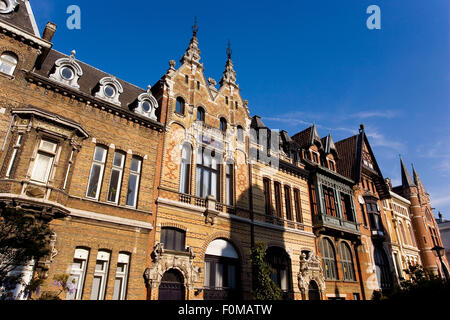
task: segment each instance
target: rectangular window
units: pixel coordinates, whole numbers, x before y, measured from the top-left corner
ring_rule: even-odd
[[[77,248],[75,252],[70,275],[68,282],[74,284],[75,288],[74,292],[68,292],[66,296],[66,300],[81,300],[82,296],[85,278],[87,266],[89,255],[89,249]]]
[[[134,157],[133,156],[130,171],[128,186],[127,191],[127,200],[126,205],[132,207],[136,207],[139,187],[140,177],[142,165],[142,161],[140,158]]]
[[[210,195],[214,196],[218,202],[219,200],[218,195],[220,194],[219,189],[220,184],[219,175],[218,155],[213,151],[206,149],[199,149],[197,157],[196,184],[196,196],[204,198]]]
[[[21,141],[23,136],[21,133],[17,138],[16,142],[12,156],[8,165],[7,174],[6,172],[6,177],[9,178],[11,174],[12,169],[15,162],[15,160],[17,156],[17,154],[21,146]]]
[[[104,169],[107,153],[107,148],[100,146],[96,146],[94,154],[93,164],[92,164],[90,177],[88,187],[87,193],[87,197],[93,198],[98,200],[100,193]]]
[[[98,251],[97,259],[95,267],[94,276],[91,294],[91,300],[104,300],[105,296],[106,288],[110,257],[110,253],[105,251]]]
[[[330,160],[329,162],[329,166],[330,170],[335,171],[335,167],[334,162]]]
[[[322,186],[324,197],[324,202],[327,216],[328,215],[330,215],[336,217],[336,207],[334,191],[333,189],[328,187]]]
[[[365,213],[365,208],[364,204],[360,204],[361,211],[363,219],[363,222],[364,226],[368,227],[366,226],[368,226],[367,222],[366,211]]]
[[[233,173],[234,165],[232,164],[227,164],[226,167],[226,205],[233,205],[234,201],[233,200]]]
[[[292,214],[291,197],[291,192],[289,187],[287,186],[284,187],[285,197],[286,217],[287,220],[293,220],[292,218]]]
[[[180,190],[179,188],[180,193],[189,194],[190,192],[190,183],[191,161],[191,145],[187,144],[183,144],[182,155],[181,163],[180,178]]]
[[[311,211],[312,215],[316,215],[318,214],[318,210],[317,197],[316,188],[314,184],[311,184],[310,187],[310,193],[311,207]]]
[[[316,163],[319,163],[318,156],[315,152],[312,152],[313,161]]]
[[[272,211],[271,206],[272,208],[271,195],[271,182],[269,179],[265,178],[263,180],[264,193],[265,207],[266,216],[267,215],[272,215]]]
[[[281,218],[283,216],[282,212],[281,197],[281,188],[280,183],[276,182],[275,183],[275,192],[276,210],[276,215]]]
[[[340,192],[341,204],[343,212],[343,219],[349,221],[354,222],[354,217],[352,208],[351,203],[350,195],[349,195],[341,193]]]
[[[54,159],[56,154],[57,144],[46,140],[42,139],[40,143],[37,155],[35,161],[34,166],[31,177],[32,180],[43,183],[47,183],[49,178],[50,173],[53,165]]]
[[[120,192],[122,180],[124,163],[125,163],[125,154],[119,152],[115,152],[114,155],[112,171],[111,172],[110,183],[107,200],[117,204],[119,201]]]
[[[296,219],[298,223],[303,223],[302,214],[301,197],[300,190],[296,189],[294,189],[294,198],[296,215]]]
[[[164,245],[164,248],[170,250],[180,251],[184,252],[186,250],[185,245],[185,231],[173,228],[169,228],[165,227],[161,229],[161,241]]]
[[[130,259],[130,255],[126,253],[119,253],[118,261],[116,271],[116,276],[114,284],[113,300],[125,300],[126,296],[128,276],[129,271]]]

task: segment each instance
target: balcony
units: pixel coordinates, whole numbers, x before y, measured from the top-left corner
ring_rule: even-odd
[[[358,223],[351,221],[345,220],[341,218],[328,215],[314,215],[313,218],[313,223],[314,227],[323,227],[333,229],[350,233],[355,234],[360,234],[359,225]]]

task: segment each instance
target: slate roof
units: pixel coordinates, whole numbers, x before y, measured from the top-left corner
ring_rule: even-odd
[[[19,4],[13,12],[5,14],[0,14],[0,20],[19,28],[26,32],[35,36],[40,37],[39,32],[35,29],[36,23],[32,11],[28,11],[27,7],[25,2],[28,2],[28,0],[17,0]]]

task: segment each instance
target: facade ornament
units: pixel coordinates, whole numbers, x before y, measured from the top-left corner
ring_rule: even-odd
[[[76,62],[75,57],[76,51],[72,50],[70,57],[65,57],[58,59],[55,63],[55,71],[51,74],[50,74],[49,78],[67,86],[73,87],[74,88],[79,89],[80,87],[78,83],[79,78],[83,75],[83,71],[80,65]]]
[[[95,97],[116,105],[121,106],[121,102],[119,100],[120,95],[123,93],[123,88],[120,82],[113,76],[111,77],[105,77],[100,80],[99,85],[99,89],[97,93],[96,91]]]
[[[138,106],[134,111],[139,114],[152,120],[157,121],[156,111],[159,107],[158,103],[156,99],[153,95],[151,91],[151,86],[149,85],[147,89],[147,92],[141,94],[138,98]]]
[[[308,291],[310,282],[314,280],[317,284],[321,295],[322,296],[326,288],[321,261],[321,259],[311,251],[308,258],[304,252],[300,256],[300,267],[298,277],[298,281],[299,289],[304,293]]]
[[[154,246],[151,256],[152,260],[152,266],[146,269],[144,273],[144,277],[146,284],[152,288],[158,288],[161,283],[164,273],[172,269],[176,269],[183,275],[185,287],[190,290],[193,290],[195,284],[198,280],[200,278],[201,268],[194,266],[194,260],[195,256],[193,248],[190,247],[186,248],[186,252],[182,252],[178,253],[173,251],[168,251],[164,249],[164,244],[157,242]]]
[[[233,63],[231,59],[232,52],[231,45],[230,41],[229,40],[227,51],[226,51],[228,59],[227,60],[224,73],[223,74],[222,78],[220,81],[220,85],[221,87],[225,85],[225,84],[229,84],[235,87],[238,87],[236,83],[236,72],[235,72]]]
[[[3,6],[0,7],[0,14],[8,14],[14,11],[19,4],[17,1],[18,0],[4,0],[0,2],[2,2]]]
[[[199,67],[203,70],[203,66],[200,62],[201,56],[201,51],[199,50],[198,43],[197,35],[198,29],[197,20],[195,17],[195,22],[193,28],[192,26],[193,34],[193,35],[189,45],[184,55],[180,61],[182,64],[186,63],[190,63],[194,69],[191,70],[195,71],[197,67]]]

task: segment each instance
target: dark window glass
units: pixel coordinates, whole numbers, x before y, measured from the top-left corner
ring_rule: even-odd
[[[204,122],[205,120],[205,111],[202,107],[198,107],[197,114],[197,120],[200,121]]]
[[[283,216],[282,211],[281,192],[281,188],[280,183],[276,182],[275,183],[275,192],[276,210],[276,215],[281,218]]]
[[[227,123],[226,119],[222,118],[220,120],[220,129],[223,133],[224,132],[227,130]]]
[[[320,242],[320,247],[319,249],[322,256],[323,269],[325,278],[327,279],[334,280],[338,279],[337,271],[336,258],[334,247],[329,239],[322,239]]]
[[[294,198],[296,214],[296,218],[298,223],[303,223],[302,215],[301,196],[300,191],[297,189],[295,189],[294,192]]]
[[[333,189],[328,187],[322,186],[323,189],[324,201],[325,206],[326,214],[329,215],[336,217],[336,206],[334,190]]]
[[[229,205],[233,205],[233,173],[234,165],[232,164],[227,164],[226,167],[226,204]]]
[[[318,214],[318,210],[317,197],[316,188],[314,184],[311,184],[310,187],[310,193],[311,207],[311,211],[313,215],[317,215]]]
[[[351,251],[347,244],[343,243],[341,243],[340,249],[341,259],[341,263],[343,272],[344,280],[355,281],[356,281],[355,273],[354,270],[354,266],[352,258]]]
[[[272,206],[271,199],[271,182],[269,179],[265,178],[263,180],[264,189],[265,205],[265,210],[267,215],[272,215],[272,211],[271,206]]]
[[[185,112],[185,102],[182,98],[178,97],[180,98],[177,98],[176,103],[176,112],[182,114],[186,113]]]
[[[282,291],[287,292],[291,287],[291,283],[290,279],[291,275],[290,266],[291,265],[290,260],[287,254],[283,249],[276,247],[271,247],[267,249],[266,258],[267,261],[270,265],[272,269],[271,279],[275,282]]]
[[[189,80],[189,78],[187,74],[185,77],[185,83],[188,84]]]
[[[353,222],[354,220],[354,216],[352,207],[351,202],[350,196],[346,194],[341,193],[340,195],[341,201],[341,205],[343,213],[343,216],[344,220],[351,221]]]
[[[191,161],[191,149],[192,151],[190,144],[185,144],[183,145],[182,154],[181,164],[180,179],[180,190],[178,190],[182,193],[189,194],[190,190],[189,185],[190,187],[190,183]]]
[[[89,180],[90,181],[87,196],[89,197],[96,198],[97,195],[98,185],[100,182],[101,166],[97,164],[93,164],[91,174],[91,176]]]
[[[161,242],[164,244],[164,248],[170,250],[181,251],[185,251],[185,231],[179,229],[173,228],[167,228],[163,227],[161,233]]]
[[[285,195],[285,199],[286,215],[286,219],[291,220],[293,220],[292,217],[291,197],[291,192],[289,187],[287,186],[286,185],[284,189]]]
[[[315,163],[319,163],[317,154],[314,152],[312,154],[313,160]]]
[[[375,247],[374,254],[374,255],[376,274],[379,286],[382,289],[390,289],[392,285],[389,264],[387,257],[383,249],[379,247]]]
[[[197,81],[197,90],[201,89],[200,88],[200,83],[201,82]]]

